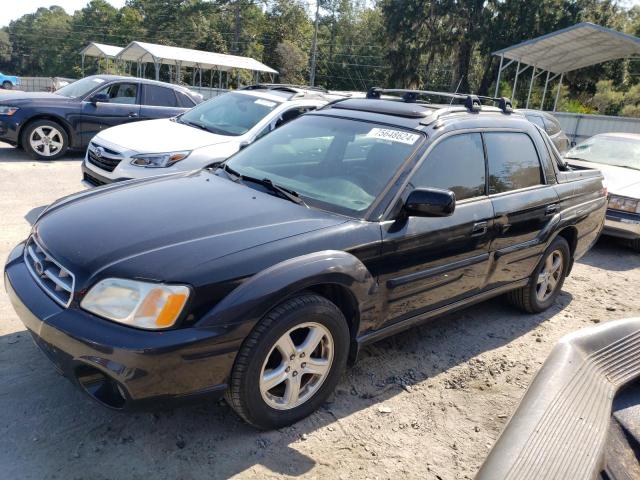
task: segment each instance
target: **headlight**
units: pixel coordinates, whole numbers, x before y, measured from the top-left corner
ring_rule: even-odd
[[[187,286],[179,285],[169,285],[113,278],[100,281],[92,287],[81,302],[81,307],[90,312],[113,321],[140,328],[149,329],[164,329],[173,326],[180,315],[191,291]]]
[[[6,106],[0,106],[0,115],[5,115],[12,116],[15,112],[19,110],[19,108],[18,107]]]
[[[609,208],[622,211],[633,213],[640,213],[640,201],[637,199],[626,197],[614,195],[610,195],[608,203]]]
[[[168,167],[188,157],[191,151],[178,151],[176,152],[141,154],[133,156],[132,165],[150,168],[161,168]]]

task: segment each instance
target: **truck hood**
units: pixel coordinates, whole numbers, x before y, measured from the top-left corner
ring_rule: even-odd
[[[49,254],[75,274],[78,288],[95,281],[95,277],[121,275],[159,280],[173,279],[178,271],[187,273],[215,259],[289,237],[345,223],[344,217],[305,207],[218,176],[207,169],[193,172],[122,183],[77,194],[56,202],[39,218],[34,227],[36,237]]]
[[[640,198],[640,171],[632,169],[589,162],[581,161],[566,158],[566,162],[570,165],[574,165],[589,168],[594,168],[600,170],[604,177],[604,184],[607,188],[609,193],[635,198]]]
[[[227,142],[238,137],[218,135],[168,119],[159,119],[129,123],[113,127],[100,132],[95,138],[99,143],[100,139],[138,153],[158,153],[185,150],[192,150],[211,145]]]

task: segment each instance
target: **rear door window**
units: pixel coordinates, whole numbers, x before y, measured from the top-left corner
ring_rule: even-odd
[[[481,133],[469,133],[448,137],[437,143],[413,176],[411,182],[414,188],[438,188],[454,191],[457,200],[461,200],[485,195],[485,161]]]
[[[512,132],[486,132],[484,136],[487,154],[489,174],[489,194],[501,193],[543,184],[543,178],[540,161],[532,139],[526,133]]]
[[[144,98],[144,105],[152,106],[171,107],[178,107],[178,104],[176,96],[173,89],[162,87],[155,85],[145,85],[144,89],[145,93]]]
[[[190,97],[183,93],[178,91],[174,91],[177,97],[179,106],[183,108],[191,108],[196,105],[195,104],[195,103]]]

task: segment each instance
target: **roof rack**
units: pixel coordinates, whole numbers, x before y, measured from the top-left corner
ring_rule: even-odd
[[[306,90],[324,93],[328,92],[325,88],[321,87],[290,84],[264,83],[260,83],[252,85],[246,86],[241,88],[241,90],[253,90],[260,89],[277,90],[286,91],[294,93],[300,93],[299,90]]]
[[[497,102],[499,108],[505,113],[510,114],[513,110],[511,100],[505,97],[496,97],[480,96],[472,94],[464,94],[445,92],[423,90],[403,89],[386,89],[377,87],[373,87],[368,90],[367,95],[367,99],[380,99],[382,94],[402,94],[403,101],[407,103],[416,103],[419,96],[438,96],[453,99],[462,100],[466,109],[473,112],[477,112],[481,110],[482,106],[481,100]]]

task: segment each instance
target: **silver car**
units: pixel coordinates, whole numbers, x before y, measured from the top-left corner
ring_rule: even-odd
[[[607,133],[594,136],[576,146],[565,154],[565,161],[575,168],[586,167],[593,168],[595,164],[602,171],[609,194],[609,199],[604,232],[605,234],[630,240],[634,249],[640,252],[640,135],[627,133]]]
[[[559,122],[552,114],[544,111],[529,109],[518,109],[517,111],[522,114],[531,122],[543,129],[549,136],[560,153],[564,153],[569,149],[571,144],[569,139],[563,131]]]

